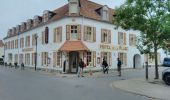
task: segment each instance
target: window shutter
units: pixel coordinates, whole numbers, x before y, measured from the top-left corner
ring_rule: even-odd
[[[123,33],[124,45],[126,45],[126,33]]]
[[[96,51],[93,51],[93,66],[96,67]]]
[[[112,54],[113,53],[109,52],[109,66],[113,65],[112,64]]]
[[[49,34],[49,28],[47,27],[45,27],[45,43],[48,44],[49,40],[48,42]]]
[[[120,32],[118,32],[118,43],[120,46],[120,39],[121,41],[120,36]]]
[[[60,42],[62,42],[62,27],[59,27],[60,38]]]
[[[57,62],[56,57],[56,52],[53,52],[53,67],[56,67],[56,60]]]
[[[101,43],[105,42],[104,41],[104,37],[103,36],[104,31],[105,30],[101,29]]]
[[[103,52],[101,52],[101,57],[100,61],[101,59],[101,63],[102,65],[103,57]]]
[[[87,26],[84,26],[84,36],[83,37],[85,42],[87,39]]]
[[[42,32],[42,44],[44,44],[44,32]]]
[[[78,34],[78,40],[81,40],[81,25],[79,25],[77,26]]]
[[[109,38],[108,36],[109,42],[110,44],[111,42],[111,32],[112,31],[108,30],[108,34]]]
[[[54,28],[53,31],[53,41],[55,44],[56,40],[56,28]]]
[[[43,51],[41,54],[41,63],[43,67]]]
[[[137,42],[137,37],[138,36],[134,35],[134,46],[136,46]]]
[[[93,42],[96,42],[96,27],[93,27]]]
[[[131,41],[132,35],[133,34],[129,34],[129,44],[131,47],[132,43],[132,39]]]
[[[66,40],[70,40],[71,27],[70,25],[66,25]]]

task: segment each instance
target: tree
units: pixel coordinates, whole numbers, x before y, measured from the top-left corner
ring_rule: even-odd
[[[139,45],[138,43],[138,48],[141,52],[142,53],[147,54],[153,51],[154,51],[155,63],[155,79],[157,79],[159,78],[158,69],[157,52],[160,48],[167,49],[168,49],[166,45],[170,43],[169,39],[170,33],[170,1],[168,0],[127,0],[123,5],[118,8],[115,9],[115,17],[113,21],[113,24],[117,25],[118,27],[120,26],[125,29],[132,29],[141,31],[141,35]]]

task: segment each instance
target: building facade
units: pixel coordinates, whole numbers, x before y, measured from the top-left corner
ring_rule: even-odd
[[[4,56],[4,44],[2,40],[0,40],[0,58],[3,58]]]
[[[68,72],[76,72],[78,67],[78,63],[81,58],[89,68],[90,65],[94,69],[101,69],[101,64],[103,59],[106,59],[107,63],[108,63],[110,68],[117,68],[117,58],[119,57],[123,63],[122,68],[141,68],[143,65],[145,57],[141,55],[138,49],[136,48],[137,38],[141,32],[132,30],[126,31],[120,28],[116,29],[112,22],[114,14],[114,10],[105,5],[101,5],[87,0],[69,0],[68,4],[67,4],[62,7],[52,11],[45,10],[42,16],[36,16],[32,19],[30,19],[20,25],[8,30],[7,37],[4,38],[5,44],[5,62],[13,64],[15,61],[19,64],[23,63],[29,67],[45,68],[63,71],[66,67],[64,63],[67,59],[68,63]]]

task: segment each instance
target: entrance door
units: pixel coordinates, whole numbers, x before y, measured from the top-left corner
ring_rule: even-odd
[[[134,62],[133,60],[134,64],[134,69],[137,68],[142,68],[141,59],[140,55],[139,54],[135,54],[137,55],[134,55],[134,60],[133,58]]]
[[[70,52],[69,55],[69,63],[71,71],[71,72],[76,73],[77,72],[78,64],[78,58],[79,60],[78,56],[79,58],[79,53],[77,52]]]

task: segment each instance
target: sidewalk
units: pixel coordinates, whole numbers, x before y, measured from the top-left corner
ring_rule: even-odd
[[[170,86],[165,85],[163,82],[164,81],[158,80],[151,80],[151,79],[147,81],[143,78],[139,78],[141,79],[136,79],[124,80],[118,81],[113,83],[112,86],[125,91],[136,94],[148,97],[154,99],[166,100],[170,100]]]

